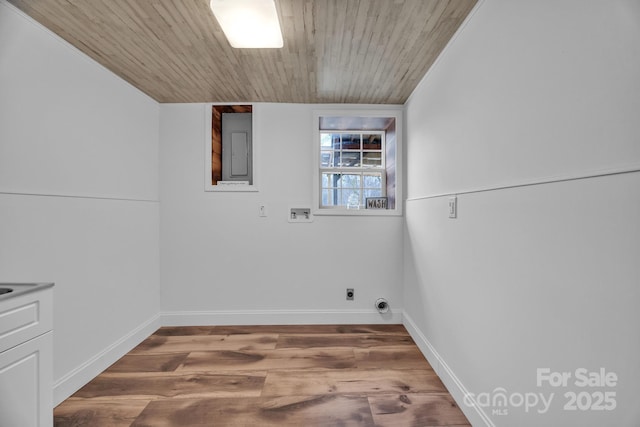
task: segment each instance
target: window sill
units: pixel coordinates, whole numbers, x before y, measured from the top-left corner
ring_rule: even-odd
[[[376,216],[380,217],[395,216],[402,216],[401,210],[397,209],[352,209],[332,208],[327,209],[314,209],[312,212],[313,215],[318,216]]]
[[[259,191],[257,187],[253,185],[244,185],[222,186],[215,186],[211,185],[204,189],[207,192],[257,192]]]

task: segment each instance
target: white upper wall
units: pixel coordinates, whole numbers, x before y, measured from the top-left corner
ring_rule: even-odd
[[[157,200],[158,189],[157,152],[158,130],[158,104],[41,26],[35,27],[32,20],[2,0],[0,4],[0,119],[0,191],[11,192],[142,199]]]
[[[54,401],[59,402],[115,360],[141,326],[152,324],[159,312],[159,241],[158,171],[159,107],[157,103],[79,52],[4,0],[0,0],[0,282],[54,282]]]
[[[421,141],[411,145],[407,158],[414,175],[408,185],[408,198],[517,184],[550,178],[588,175],[604,171],[640,168],[640,34],[640,4],[637,0],[603,1],[564,0],[558,1],[487,1],[476,7],[477,15],[468,21],[409,100],[407,121],[414,140]]]

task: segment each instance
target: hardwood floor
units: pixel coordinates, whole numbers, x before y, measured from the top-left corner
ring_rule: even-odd
[[[402,325],[307,325],[301,326],[263,326],[163,327],[56,408],[54,412],[55,427],[106,426],[165,427],[218,426],[222,427],[301,426],[391,426],[396,427],[471,426]]]

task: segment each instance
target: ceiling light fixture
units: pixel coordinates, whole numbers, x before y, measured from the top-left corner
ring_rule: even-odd
[[[237,48],[283,48],[283,40],[277,12],[274,0],[210,0],[210,7],[232,47]]]

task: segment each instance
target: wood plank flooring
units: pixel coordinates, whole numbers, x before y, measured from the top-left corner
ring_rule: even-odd
[[[184,427],[341,426],[391,426],[396,427],[471,426],[402,325],[314,325],[290,326],[273,326],[163,327],[54,409],[55,427],[125,427]]]

